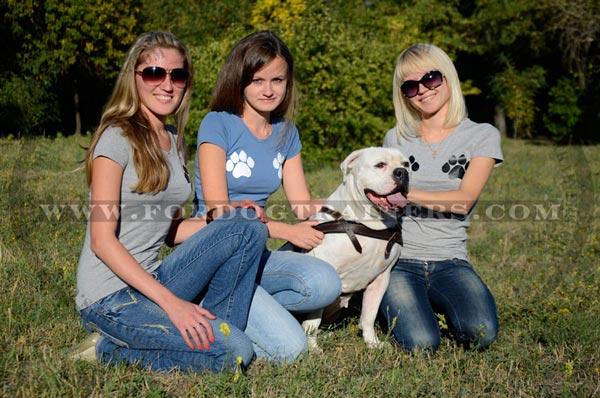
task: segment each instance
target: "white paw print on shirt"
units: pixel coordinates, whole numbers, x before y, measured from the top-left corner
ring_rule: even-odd
[[[276,157],[276,158],[273,159],[273,167],[278,171],[278,175],[279,179],[282,179],[282,165],[285,159],[281,153],[278,153]]]
[[[226,170],[231,173],[234,178],[246,177],[250,177],[252,173],[252,169],[254,166],[254,160],[249,156],[243,151],[237,152],[233,152],[230,157],[226,164]]]

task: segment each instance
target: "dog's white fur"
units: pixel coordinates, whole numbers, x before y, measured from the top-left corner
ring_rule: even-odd
[[[405,196],[408,189],[408,159],[399,151],[391,148],[371,147],[352,152],[341,164],[343,181],[327,200],[324,206],[337,211],[343,215],[345,220],[359,222],[370,228],[379,230],[394,228],[397,221],[394,213],[406,204],[406,199],[396,194],[400,188]],[[335,302],[326,308],[326,312],[336,312],[347,305],[353,293],[364,290],[360,320],[360,325],[364,340],[369,347],[380,347],[381,343],[375,332],[374,325],[378,309],[388,285],[391,268],[399,256],[401,248],[398,244],[394,244],[388,259],[384,254],[388,241],[356,235],[362,247],[362,253],[358,252],[347,235],[342,233],[325,234],[323,243],[306,254],[323,259],[333,266],[340,276],[342,284],[342,296]],[[319,310],[310,314],[302,324],[308,338],[309,350],[320,352],[316,336],[324,310]],[[314,217],[321,222],[331,221],[332,217],[325,213],[319,213]],[[380,196],[378,200],[371,201],[366,192],[371,191]],[[388,195],[394,198],[391,203],[384,199]],[[400,180],[399,174],[404,175]]]

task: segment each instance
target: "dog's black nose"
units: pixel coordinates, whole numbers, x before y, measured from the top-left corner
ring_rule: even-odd
[[[395,170],[394,168],[393,175],[394,179],[398,182],[405,182],[408,178],[408,173],[407,169],[403,168],[396,168]]]

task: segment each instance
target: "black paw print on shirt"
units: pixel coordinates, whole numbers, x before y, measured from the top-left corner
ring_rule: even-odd
[[[450,179],[455,179],[457,178],[462,179],[469,164],[468,160],[464,154],[461,154],[458,158],[454,155],[451,156],[448,161],[442,166],[442,170],[444,173],[448,173]]]
[[[409,155],[409,161],[411,170],[416,172],[420,167],[419,163],[417,162],[416,161],[415,157],[411,155],[410,157]]]

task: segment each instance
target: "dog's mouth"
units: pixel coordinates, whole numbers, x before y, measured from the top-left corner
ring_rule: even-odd
[[[369,189],[365,189],[365,194],[369,200],[376,206],[387,211],[401,209],[405,207],[408,203],[406,196],[408,191],[400,185],[396,189],[389,193],[384,195],[380,195],[373,191]]]

